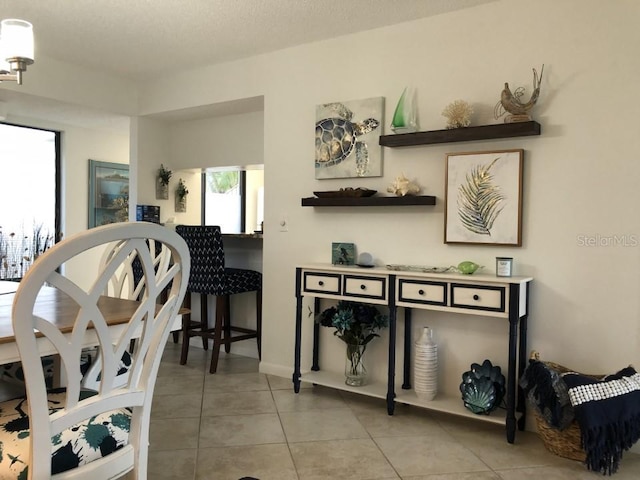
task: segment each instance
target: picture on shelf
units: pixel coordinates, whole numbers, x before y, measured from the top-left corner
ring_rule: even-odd
[[[444,241],[448,244],[476,244],[521,246],[522,186],[523,149],[497,151],[453,153],[447,155],[445,190],[445,232]]]
[[[352,243],[343,243],[334,242],[332,245],[332,265],[355,265],[356,256],[355,253],[355,245]]]

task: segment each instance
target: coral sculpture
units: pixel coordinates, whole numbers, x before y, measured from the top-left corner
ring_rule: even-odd
[[[398,196],[414,195],[420,192],[420,187],[416,184],[410,181],[403,173],[395,179],[395,180],[387,189],[387,193],[392,193]]]
[[[470,104],[463,100],[457,100],[446,106],[442,113],[447,119],[447,129],[466,127],[470,126],[470,118],[473,113],[473,109]]]

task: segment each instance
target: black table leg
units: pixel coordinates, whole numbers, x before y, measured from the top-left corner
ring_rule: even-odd
[[[519,284],[511,284],[509,290],[509,336],[508,359],[508,373],[506,393],[507,401],[506,427],[507,441],[512,444],[515,438],[516,422],[515,414],[516,396],[517,351],[518,345],[519,299]]]
[[[412,310],[409,308],[404,308],[404,361],[403,380],[402,389],[408,390],[412,388],[410,378],[410,373],[412,349],[411,339],[412,327]]]
[[[397,309],[395,303],[395,275],[389,275],[389,289],[388,293],[389,297],[389,343],[388,366],[388,383],[387,398],[386,396],[388,414],[393,416],[395,405],[395,361],[396,339],[396,319]]]
[[[301,376],[300,369],[301,339],[302,308],[302,302],[303,298],[300,293],[301,279],[301,269],[297,267],[296,272],[296,316],[295,333],[294,356],[294,370],[292,378],[295,393],[299,393],[300,387],[300,380]]]
[[[319,362],[319,341],[320,325],[314,321],[313,334],[313,351],[312,364],[311,371],[320,371]],[[317,315],[320,311],[320,298],[315,297],[314,300],[314,314]]]

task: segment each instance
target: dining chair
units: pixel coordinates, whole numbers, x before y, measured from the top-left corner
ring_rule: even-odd
[[[140,298],[144,291],[146,279],[144,275],[143,267],[137,252],[133,251],[127,257],[126,261],[122,263],[109,280],[103,295],[126,299],[135,300]],[[83,348],[81,370],[83,374],[83,387],[97,390],[100,370],[99,350],[97,346]],[[162,272],[167,270],[169,258],[169,250],[160,242],[149,239],[149,248],[155,272]],[[19,386],[24,386],[24,374],[21,362],[14,362],[0,366],[0,380]],[[59,371],[57,359],[52,356],[42,357],[42,367],[44,371],[48,387],[59,386],[64,383],[64,379],[59,378]],[[117,379],[120,384],[126,383],[131,362],[130,352],[125,350],[119,364]],[[110,260],[123,246],[121,242],[116,242],[108,245],[101,257],[100,268],[104,267]],[[135,340],[131,341],[130,350],[134,348]]]
[[[201,313],[199,322],[191,320],[190,315],[183,315],[181,364],[186,364],[188,355],[189,339],[199,335],[203,340],[203,346],[206,350],[209,338],[213,340],[212,355],[209,373],[216,373],[221,344],[225,344],[225,352],[230,353],[231,343],[253,338],[257,338],[258,356],[261,357],[262,303],[262,273],[252,270],[226,267],[222,234],[219,226],[177,225],[174,231],[183,237],[188,246],[191,259],[191,271],[187,288],[187,305],[190,306],[190,294],[200,294]],[[230,296],[248,292],[256,292],[256,329],[232,326],[231,317]],[[209,327],[207,296],[214,295],[216,299],[215,321],[213,328]]]
[[[107,296],[131,300],[139,300],[143,298],[147,281],[141,259],[136,250],[127,255],[125,260],[121,263],[107,283],[107,287],[103,293]],[[87,359],[82,381],[83,388],[98,390],[101,369],[100,348],[95,346],[83,349],[83,355]],[[170,259],[170,252],[166,245],[153,239],[147,239],[148,249],[151,256],[152,264],[157,276],[168,270]],[[135,348],[136,343],[135,339],[130,342],[129,350],[124,352],[119,364],[115,385],[121,385],[126,384],[131,366],[131,355]],[[105,249],[100,261],[100,268],[104,268],[111,260],[125,245],[121,242],[114,242]],[[160,295],[161,301],[167,292],[167,287]]]
[[[156,378],[163,350],[185,294],[190,265],[188,248],[182,238],[170,230],[156,224],[138,222],[112,224],[88,230],[63,240],[40,257],[25,275],[15,295],[12,311],[12,320],[15,339],[25,374],[26,395],[0,404],[0,479],[112,479],[129,473],[130,478],[146,479],[148,453],[150,412]],[[140,258],[146,286],[138,301],[108,298],[102,295],[117,270],[128,263],[133,252]],[[78,262],[90,269],[86,254],[113,242],[118,242],[117,252],[93,275],[91,282],[78,282],[65,274],[68,263]],[[82,349],[93,342],[100,348],[100,377],[97,391],[82,388],[80,361]],[[47,390],[39,352],[44,347],[60,356],[68,387]],[[118,364],[133,338],[137,338],[127,383],[117,385]],[[170,261],[155,270],[148,239],[163,243],[170,253]],[[53,288],[56,296],[73,303],[73,307],[63,311],[37,301],[39,295],[47,295]],[[164,301],[158,304],[160,294],[170,284],[170,289]],[[107,325],[106,316],[117,320],[118,325]],[[58,322],[73,326],[61,330]]]

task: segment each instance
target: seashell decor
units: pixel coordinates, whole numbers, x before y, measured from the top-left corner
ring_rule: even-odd
[[[456,100],[443,109],[442,115],[447,118],[447,123],[446,128],[449,129],[464,127],[468,127],[471,123],[470,118],[473,113],[473,109],[470,104],[463,100]]]
[[[395,194],[396,196],[400,196],[415,195],[421,191],[420,187],[416,184],[410,181],[404,174],[399,175],[401,176],[396,177],[395,181],[387,188],[387,192]]]

